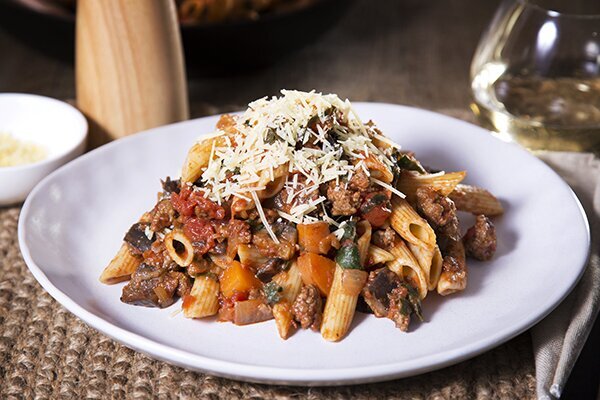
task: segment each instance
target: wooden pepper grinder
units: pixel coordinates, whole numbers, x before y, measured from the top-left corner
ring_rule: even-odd
[[[78,108],[89,118],[91,130],[89,146],[93,147],[139,131],[189,118],[184,60],[174,0],[79,0],[77,6],[76,43],[76,87]]]

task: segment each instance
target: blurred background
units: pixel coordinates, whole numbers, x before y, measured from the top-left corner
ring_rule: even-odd
[[[254,19],[244,19],[222,22],[182,23],[182,34],[186,55],[191,117],[239,109],[254,98],[275,94],[282,88],[333,92],[356,101],[374,101],[400,103],[434,110],[454,108],[467,109],[470,101],[469,65],[481,34],[496,10],[499,1],[464,0],[460,1],[380,0],[314,0],[302,5],[299,10],[277,10]],[[75,98],[73,60],[74,20],[67,0],[56,1],[60,7],[39,7],[52,2],[31,0],[0,0],[0,51],[3,55],[0,65],[0,91],[30,92],[64,99]],[[14,3],[25,3],[28,7],[20,7]]]

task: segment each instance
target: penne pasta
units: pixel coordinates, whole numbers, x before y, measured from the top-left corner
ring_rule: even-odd
[[[446,250],[447,254],[444,258],[442,270],[437,286],[437,292],[441,295],[445,296],[465,289],[467,284],[467,269],[464,246],[461,240],[456,241],[451,241],[448,245]]]
[[[167,251],[172,260],[180,266],[185,267],[189,266],[192,262],[194,258],[194,251],[192,243],[180,230],[175,230],[165,235],[164,239],[164,243]]]
[[[435,290],[441,272],[442,262],[442,256],[438,246],[437,245],[433,248],[428,248],[420,246],[416,246],[409,243],[408,246],[410,250],[418,261],[419,265],[423,271],[426,277],[428,290]]]
[[[282,271],[273,277],[273,281],[282,287],[282,296],[291,304],[293,303],[301,289],[303,283],[301,274],[296,261],[294,260],[291,264],[290,268],[286,271]]]
[[[468,212],[475,215],[497,216],[503,214],[504,210],[502,205],[496,197],[488,191],[482,188],[475,186],[460,184],[449,194],[450,199],[455,203],[457,209],[461,211]]]
[[[418,261],[402,239],[398,239],[390,251],[394,258],[394,259],[386,263],[386,266],[392,271],[404,278],[412,281],[415,285],[419,293],[419,297],[422,299],[426,297],[428,290],[428,279],[425,273],[421,267]]]
[[[394,178],[394,176],[390,168],[388,167],[372,154],[371,154],[362,161],[368,169],[370,174],[372,178],[378,179],[388,184],[392,182]]]
[[[273,314],[278,332],[281,338],[285,340],[290,336],[292,329],[294,325],[294,321],[292,312],[290,304],[285,298],[283,300],[275,304],[272,308]]]
[[[418,188],[426,186],[431,187],[444,196],[448,196],[465,177],[467,172],[463,171],[447,173],[429,174],[421,174],[409,171],[403,171],[397,185],[397,189],[406,195],[407,200],[412,203],[416,200],[416,192]]]
[[[443,258],[439,246],[435,246],[434,252],[432,260],[428,282],[429,282],[428,289],[431,290],[435,290],[438,284],[442,270]]]
[[[132,255],[127,244],[123,243],[115,256],[104,270],[99,279],[103,283],[108,284],[112,284],[124,281],[129,280],[131,275],[141,263],[141,257]]]
[[[217,314],[219,306],[218,298],[219,292],[219,284],[216,279],[209,275],[197,276],[189,294],[184,299],[182,307],[185,318],[203,318],[208,316],[212,316]]]
[[[392,199],[392,211],[390,217],[390,223],[393,229],[407,242],[417,246],[428,248],[434,248],[436,241],[436,236],[433,230],[426,220],[421,217],[410,205],[406,200],[394,196]]]
[[[367,278],[367,272],[355,269],[351,270],[345,269],[338,265],[336,265],[332,286],[328,297],[325,306],[321,328],[321,334],[324,339],[328,341],[337,341],[344,337],[348,331],[354,316],[358,297]],[[359,282],[362,281],[362,286]]]
[[[182,169],[181,178],[182,182],[194,182],[199,179],[203,171],[209,164],[213,146],[219,145],[223,145],[223,136],[218,136],[216,137],[211,137],[194,144],[189,150]]]
[[[366,265],[375,265],[388,262],[394,260],[395,256],[391,253],[374,245],[370,245],[368,251],[367,261]]]

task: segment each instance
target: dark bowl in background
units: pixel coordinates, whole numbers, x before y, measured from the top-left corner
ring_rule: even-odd
[[[335,24],[352,4],[352,0],[317,0],[304,8],[267,14],[254,21],[244,21],[213,24],[180,24],[188,72],[217,73],[240,71],[266,66],[313,42]],[[0,0],[0,27],[23,43],[51,57],[70,63],[74,62],[75,19],[74,15],[60,15],[33,10],[14,0]]]

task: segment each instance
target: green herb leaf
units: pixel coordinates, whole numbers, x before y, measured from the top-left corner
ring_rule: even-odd
[[[383,193],[377,193],[367,200],[360,208],[360,210],[363,215],[368,213],[375,207],[388,201],[388,197]]]
[[[407,288],[408,292],[407,300],[411,305],[412,310],[417,317],[422,321],[423,321],[422,311],[421,306],[421,302],[418,291],[414,286],[407,282],[404,282],[400,284],[406,288]]]
[[[342,239],[344,240],[348,239],[353,241],[355,239],[356,233],[356,222],[354,221],[346,221],[346,223],[343,229],[344,229],[344,233]]]
[[[427,173],[418,161],[412,157],[406,154],[403,154],[398,158],[396,163],[400,169],[414,171],[418,172],[422,174],[426,174]]]
[[[342,268],[349,269],[362,269],[360,262],[360,257],[357,245],[350,241],[346,241],[342,246],[337,252],[336,257],[336,263],[339,264]]]
[[[268,283],[263,286],[263,291],[265,295],[266,300],[269,305],[273,305],[277,303],[281,300],[283,288],[273,281]]]
[[[271,129],[269,129],[266,134],[265,137],[265,143],[270,144],[272,144],[277,141],[281,140],[281,138],[276,134],[275,130]]]

